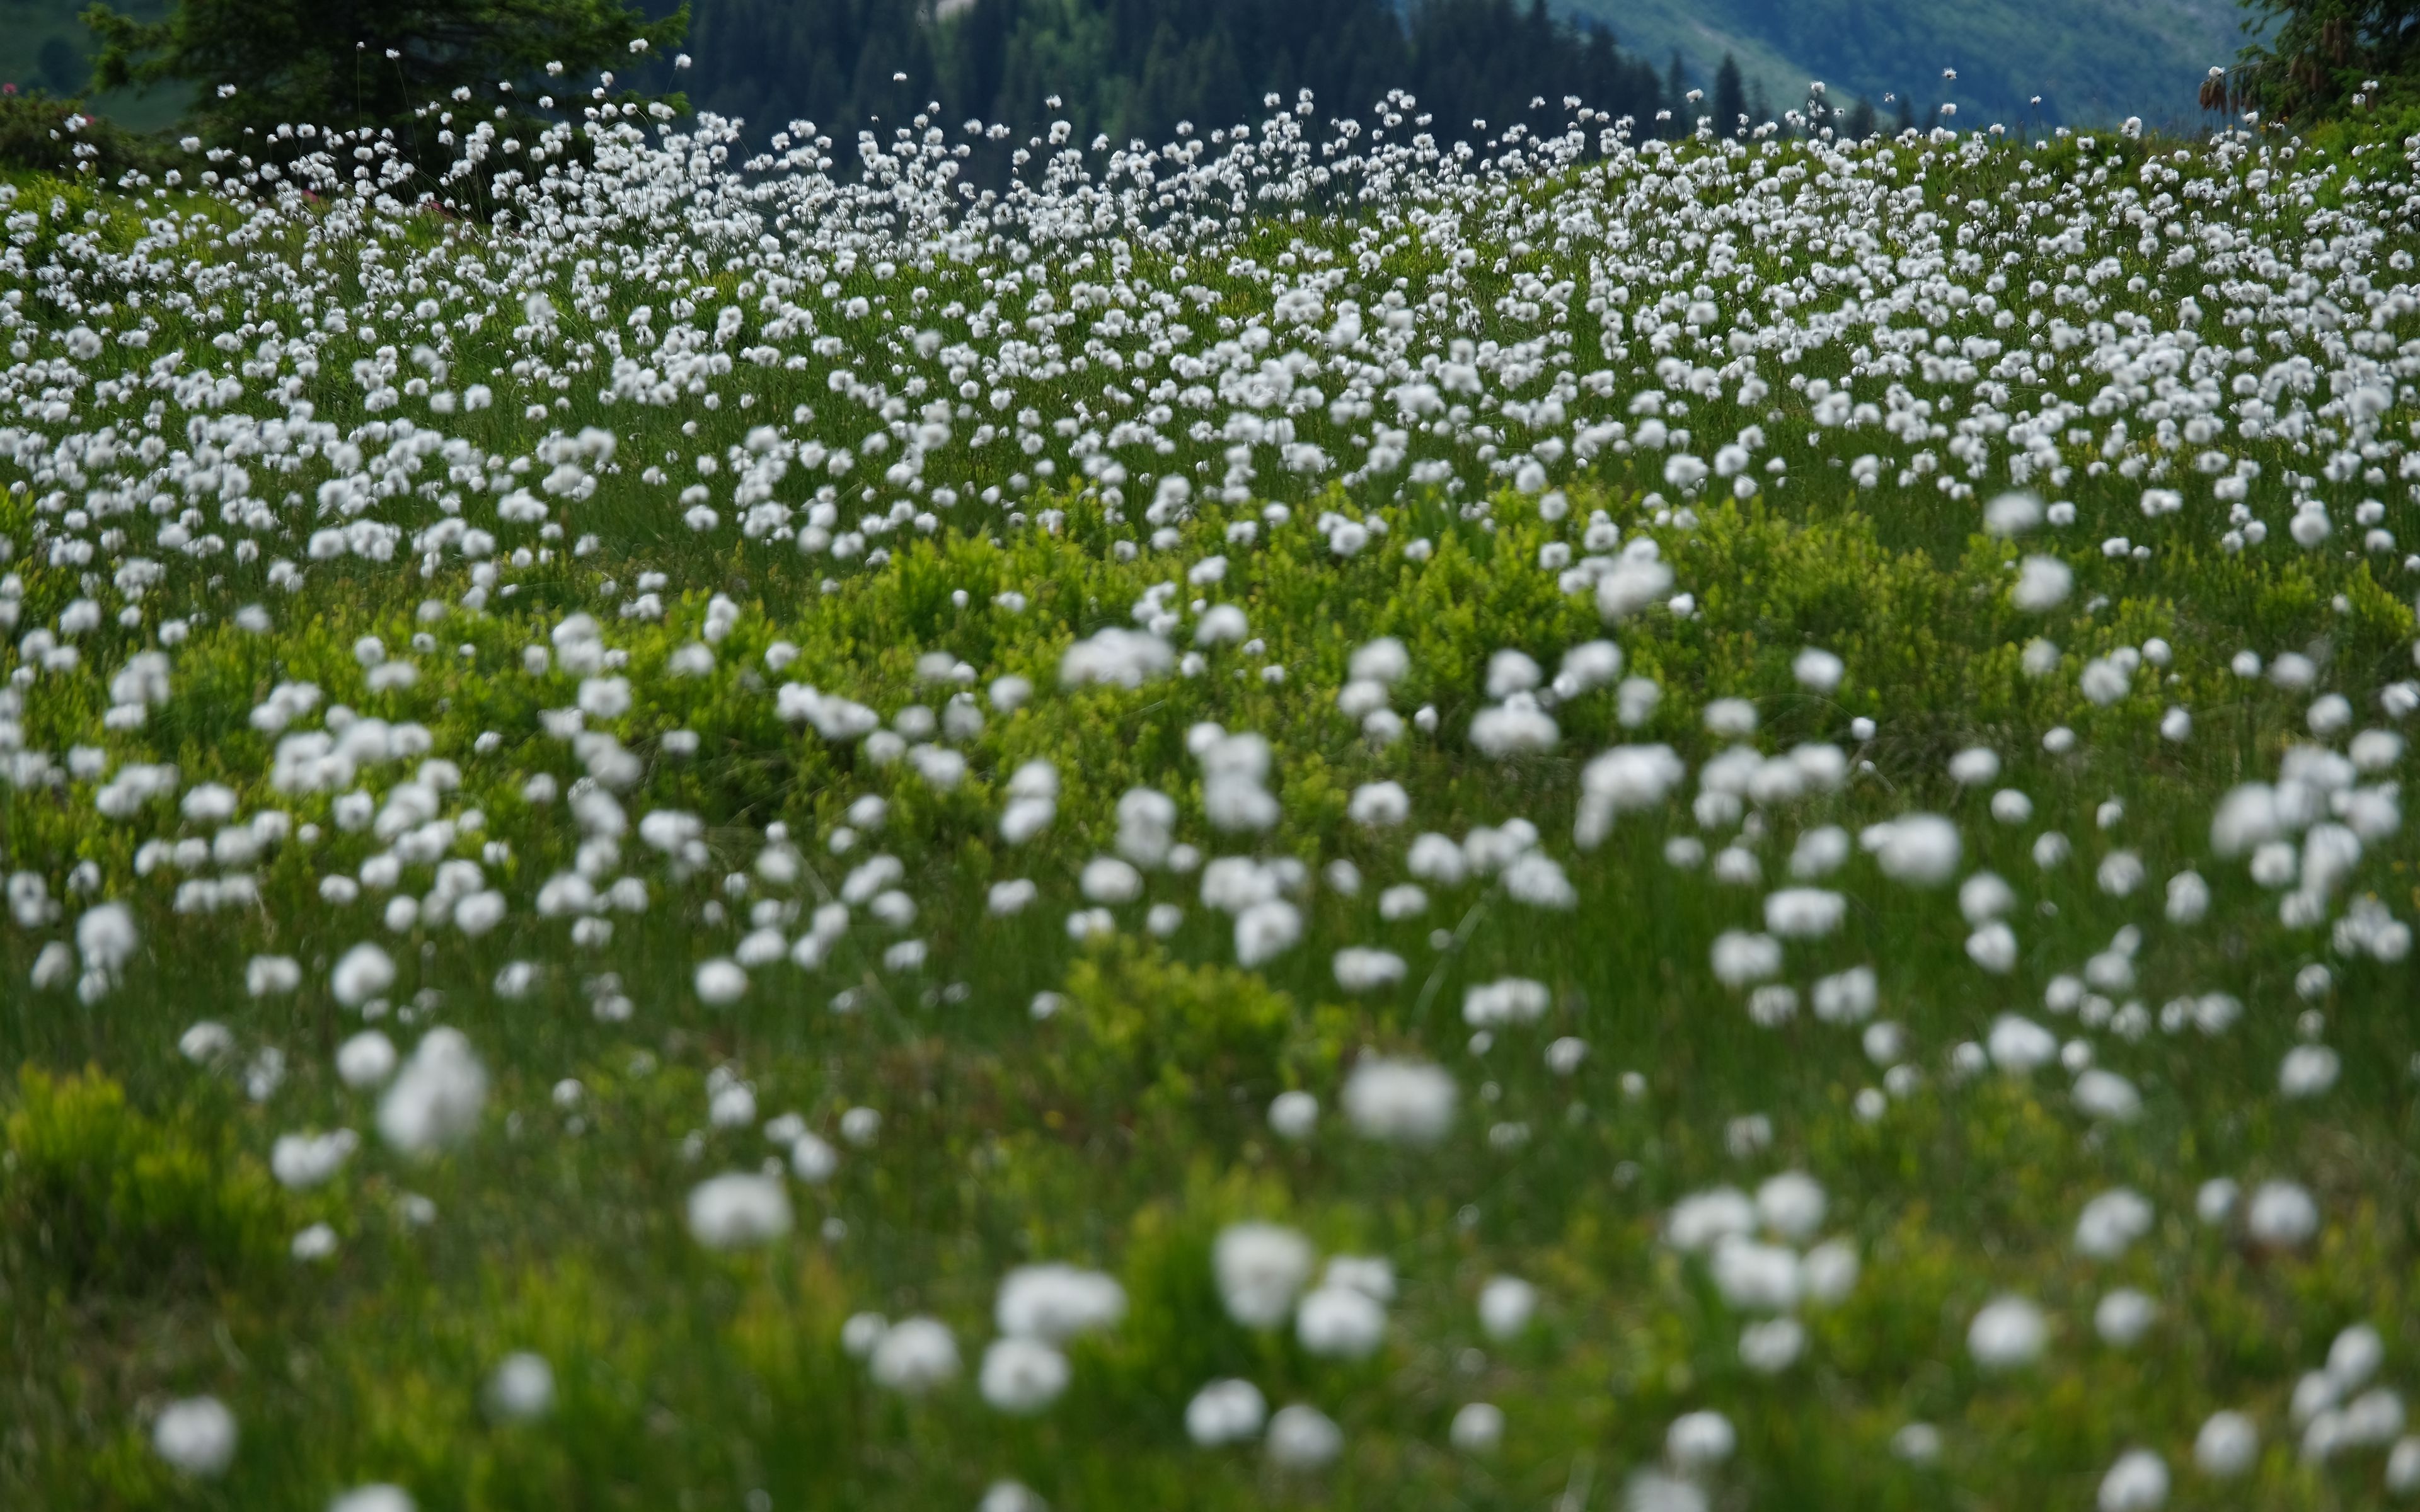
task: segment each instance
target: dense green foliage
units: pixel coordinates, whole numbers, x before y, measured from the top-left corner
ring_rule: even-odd
[[[2420,5],[2411,0],[2246,0],[2264,34],[2243,51],[2241,67],[2205,85],[2205,103],[2215,108],[2302,120],[2346,116],[2409,115],[2420,108]]]
[[[174,159],[168,145],[155,137],[132,131],[115,120],[87,113],[83,101],[37,92],[0,97],[0,163],[60,175],[93,173],[111,183],[131,170],[156,174],[164,171]]]
[[[231,144],[273,133],[280,125],[364,127],[396,131],[430,161],[441,156],[426,105],[469,89],[491,91],[500,81],[519,87],[519,96],[495,117],[503,130],[525,129],[554,112],[542,100],[551,77],[581,77],[668,54],[685,36],[688,8],[650,21],[625,0],[176,0],[163,19],[146,23],[98,3],[83,14],[101,43],[93,65],[96,88],[181,88],[189,93],[182,119],[213,142]]]
[[[904,0],[715,0],[698,9],[695,100],[771,129],[795,116],[847,129],[870,116],[893,121],[939,100],[940,119],[980,118],[1031,130],[1055,116],[1070,119],[1078,134],[1166,141],[1182,120],[1205,131],[1255,116],[1269,92],[1288,100],[1309,88],[1326,114],[1366,115],[1388,89],[1411,89],[1447,137],[1467,134],[1474,116],[1503,125],[1530,116],[1533,97],[1559,110],[1566,94],[1642,121],[1683,101],[1666,97],[1652,64],[1621,52],[1604,28],[1576,29],[1550,18],[1542,0],[1433,0],[1409,8],[1408,25],[1385,0],[1242,0],[1212,7],[1171,0],[977,0],[934,24],[925,7]]]

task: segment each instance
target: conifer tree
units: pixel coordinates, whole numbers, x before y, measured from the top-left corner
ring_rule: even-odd
[[[1717,135],[1738,135],[1744,129],[1743,117],[1747,114],[1747,103],[1741,71],[1734,56],[1726,52],[1716,73],[1713,92],[1712,112]]]
[[[485,116],[501,103],[508,122],[531,122],[552,76],[561,94],[588,93],[600,69],[638,73],[677,48],[687,29],[688,6],[654,21],[625,0],[177,0],[163,20],[147,25],[100,4],[84,13],[101,44],[94,65],[95,89],[184,85],[194,89],[187,122],[211,139],[227,140],[288,123],[341,128],[393,127],[402,138],[415,126],[415,109],[468,88]]]

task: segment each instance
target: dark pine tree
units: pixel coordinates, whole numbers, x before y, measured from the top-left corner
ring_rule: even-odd
[[[1739,134],[1745,129],[1748,108],[1742,74],[1733,55],[1726,52],[1716,72],[1713,92],[1713,116],[1716,131],[1720,135]]]

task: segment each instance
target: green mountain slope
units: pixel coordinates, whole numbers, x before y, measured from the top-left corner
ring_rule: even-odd
[[[1726,51],[1737,57],[1753,91],[1761,84],[1776,112],[1800,102],[1807,81],[1823,80],[1835,100],[1904,92],[1922,116],[1945,100],[1957,102],[1961,126],[2037,118],[2089,123],[2136,115],[2154,124],[2185,121],[2195,115],[2195,91],[2209,66],[2231,62],[2242,44],[2242,8],[2226,0],[1969,0],[1945,5],[1934,0],[1576,0],[1569,8],[1609,24],[1624,47],[1644,52],[1663,64],[1676,49],[1701,87]],[[1942,79],[1943,69],[1958,70],[1954,84]]]
[[[79,18],[90,0],[0,0],[0,85],[13,85],[20,93],[40,88],[54,94],[79,94],[89,78],[89,55],[96,42]],[[173,119],[185,100],[175,91],[161,90],[143,95],[128,92],[94,101],[102,111],[128,125],[143,130],[164,126]],[[116,8],[144,21],[155,20],[166,10],[166,0],[115,0]]]

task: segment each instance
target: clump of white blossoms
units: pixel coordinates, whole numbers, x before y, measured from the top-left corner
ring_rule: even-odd
[[[457,1029],[440,1026],[425,1035],[380,1100],[377,1127],[388,1144],[408,1154],[426,1153],[463,1140],[475,1129],[487,1098],[488,1072],[465,1035]]]
[[[205,1396],[177,1400],[163,1410],[153,1425],[152,1443],[162,1458],[182,1473],[205,1478],[222,1475],[232,1464],[240,1439],[235,1415],[216,1397]]]
[[[1230,1227],[1218,1235],[1213,1253],[1214,1272],[1218,1293],[1231,1318],[1248,1328],[1271,1328],[1283,1320],[1296,1295],[1310,1279],[1315,1256],[1310,1242],[1295,1230],[1264,1223],[1245,1223]]]
[[[787,1193],[777,1180],[746,1172],[730,1172],[708,1179],[690,1191],[688,1205],[688,1223],[693,1236],[707,1248],[731,1249],[769,1242],[787,1233],[794,1221]]]
[[[1436,1065],[1374,1055],[1362,1057],[1348,1077],[1339,1098],[1340,1105],[1357,1133],[1371,1139],[1415,1146],[1434,1144],[1442,1138],[1452,1124],[1459,1090],[1451,1074]]]

